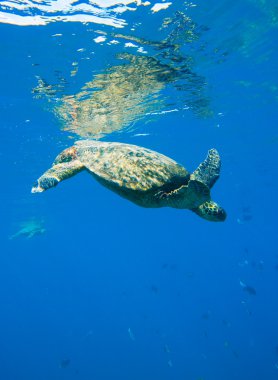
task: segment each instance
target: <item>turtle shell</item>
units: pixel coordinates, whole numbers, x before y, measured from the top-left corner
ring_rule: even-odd
[[[119,189],[133,190],[137,192],[146,192],[162,188],[166,191],[170,191],[188,183],[190,175],[185,168],[180,165],[173,160],[161,154],[145,148],[127,144],[102,142],[89,140],[82,140],[75,144],[77,157],[90,173],[91,172],[98,179],[110,187],[115,187]]]

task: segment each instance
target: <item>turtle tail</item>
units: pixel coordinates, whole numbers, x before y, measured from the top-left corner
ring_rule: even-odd
[[[216,149],[210,149],[208,152],[207,158],[203,161],[193,173],[192,175],[193,179],[194,179],[203,183],[211,189],[219,177],[220,175],[221,162],[219,154]]]

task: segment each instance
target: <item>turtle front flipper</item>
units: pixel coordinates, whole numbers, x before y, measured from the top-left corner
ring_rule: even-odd
[[[224,209],[221,207],[216,203],[212,201],[207,201],[202,204],[198,207],[191,210],[201,217],[209,221],[211,221],[220,222],[225,220],[227,215]]]
[[[34,193],[38,192],[42,192],[56,186],[60,182],[75,175],[84,169],[84,165],[80,161],[76,159],[69,162],[63,162],[55,164],[40,177],[35,183],[32,188],[31,192]]]
[[[201,163],[198,168],[194,171],[192,175],[192,179],[194,179],[203,183],[211,189],[219,177],[220,175],[221,162],[219,154],[216,149],[209,149],[207,157],[204,162]]]

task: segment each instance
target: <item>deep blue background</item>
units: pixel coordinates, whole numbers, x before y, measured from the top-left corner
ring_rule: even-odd
[[[1,87],[0,103],[1,119],[0,142],[1,173],[0,286],[0,378],[4,380],[94,379],[183,380],[273,380],[278,378],[278,306],[277,302],[278,270],[277,227],[277,104],[278,94],[277,71],[277,23],[258,2],[242,2],[240,10],[229,1],[218,7],[214,0],[193,11],[196,22],[210,27],[205,36],[207,54],[196,54],[196,71],[206,77],[215,117],[204,120],[187,111],[163,115],[153,123],[138,123],[136,132],[148,132],[149,136],[137,137],[131,132],[107,136],[105,140],[115,140],[142,145],[170,156],[193,171],[204,158],[209,147],[217,147],[222,157],[222,174],[212,193],[213,198],[227,210],[228,216],[226,223],[210,223],[185,210],[139,208],[103,188],[84,172],[44,194],[30,194],[32,183],[51,163],[61,149],[72,144],[65,132],[60,131],[55,117],[32,97],[31,90],[36,84],[35,75],[51,74],[56,67],[70,66],[77,48],[86,46],[91,40],[82,24],[54,24],[43,27],[23,27],[0,25],[1,43],[0,79]],[[21,222],[32,217],[45,220],[46,233],[30,239],[9,239]],[[105,46],[99,49],[93,64],[96,72],[112,58]],[[64,38],[62,48],[55,43],[50,35],[62,32],[66,36],[76,32],[77,40]],[[240,284],[240,280],[256,289],[256,295],[249,295]],[[84,82],[92,77],[85,67],[76,81]],[[223,62],[213,55],[215,49],[226,51]],[[67,368],[61,368],[62,360],[71,360]]]

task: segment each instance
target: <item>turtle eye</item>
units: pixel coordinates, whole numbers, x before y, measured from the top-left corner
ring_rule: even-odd
[[[72,161],[73,157],[71,154],[63,154],[61,158],[61,162],[68,162]]]
[[[63,151],[62,153],[57,156],[54,162],[54,164],[58,164],[66,162],[70,162],[72,160],[72,156],[64,153]]]

